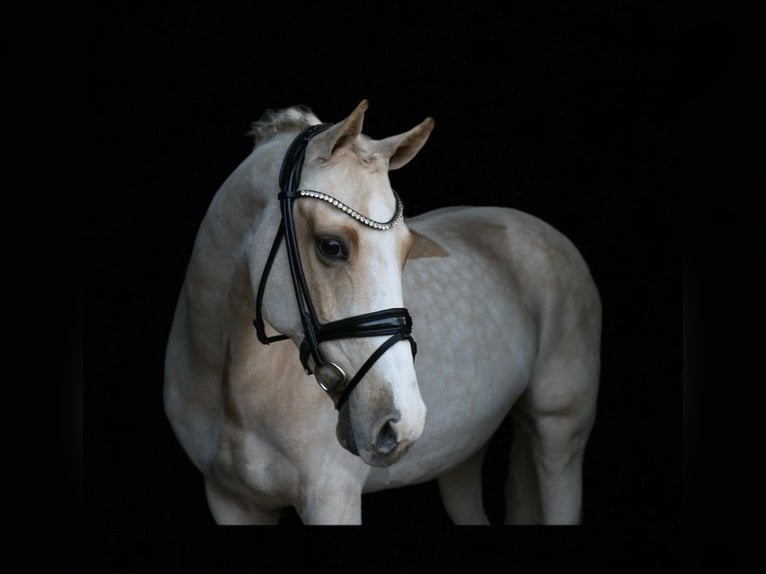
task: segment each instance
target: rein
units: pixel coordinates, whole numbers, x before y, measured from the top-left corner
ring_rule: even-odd
[[[306,129],[293,140],[284,157],[279,176],[281,221],[260,281],[256,298],[256,317],[253,322],[259,341],[264,345],[290,338],[284,335],[267,336],[261,309],[267,280],[281,242],[285,242],[297,306],[301,319],[304,335],[299,354],[301,363],[307,375],[315,374],[317,381],[322,389],[333,397],[338,397],[334,405],[339,411],[347,401],[352,391],[378,359],[394,344],[405,339],[410,342],[413,358],[417,351],[417,346],[411,334],[412,320],[406,308],[391,308],[350,317],[323,324],[319,321],[312,302],[300,258],[293,215],[295,200],[302,198],[313,198],[322,200],[345,212],[361,223],[375,229],[384,231],[392,228],[401,221],[403,209],[400,199],[396,196],[397,207],[394,216],[387,222],[383,223],[370,220],[331,196],[317,191],[298,189],[306,150],[311,139],[319,133],[329,128],[332,124],[317,124]],[[370,337],[389,336],[370,356],[351,379],[340,366],[326,358],[320,346],[321,342],[347,338]],[[313,361],[314,366],[312,371],[309,360]]]

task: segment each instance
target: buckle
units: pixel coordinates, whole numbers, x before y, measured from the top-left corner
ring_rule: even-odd
[[[347,375],[343,369],[335,363],[330,362],[315,368],[314,373],[316,379],[319,385],[325,392],[332,393],[339,392],[347,381]]]

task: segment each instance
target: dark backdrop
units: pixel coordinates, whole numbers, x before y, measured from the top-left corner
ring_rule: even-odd
[[[595,548],[615,566],[633,566],[667,551],[674,555],[681,521],[682,409],[680,237],[677,194],[669,182],[674,150],[674,122],[680,112],[672,95],[673,65],[670,43],[679,26],[672,8],[648,8],[642,3],[610,3],[604,6],[550,5],[537,11],[507,6],[500,14],[469,3],[441,3],[428,10],[396,2],[368,7],[286,9],[118,8],[103,11],[88,34],[89,106],[96,121],[92,142],[100,160],[82,168],[86,181],[98,184],[86,214],[83,239],[92,280],[84,290],[84,491],[91,545],[102,564],[114,569],[149,549],[214,565],[231,563],[230,551],[211,551],[210,540],[239,549],[276,547],[275,562],[294,551],[342,556],[344,548],[364,542],[382,564],[395,563],[402,545],[438,533],[438,546],[423,554],[433,565],[438,558],[488,552],[532,553],[529,563],[545,566],[560,555],[579,555]],[[296,532],[294,514],[275,532],[214,528],[205,503],[201,477],[181,451],[162,410],[163,353],[177,297],[198,226],[218,186],[251,150],[252,140],[244,134],[265,109],[305,103],[324,121],[341,121],[363,97],[370,100],[364,131],[376,139],[407,130],[430,114],[437,126],[421,155],[391,177],[411,215],[452,204],[506,205],[527,211],[553,224],[577,245],[589,263],[604,302],[602,385],[597,420],[586,455],[583,528],[577,529],[492,529],[489,534],[450,528],[433,483],[364,497],[364,521],[380,529]],[[486,500],[490,517],[499,522],[510,431],[504,426],[487,455]]]

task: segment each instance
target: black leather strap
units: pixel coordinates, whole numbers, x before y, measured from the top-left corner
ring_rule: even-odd
[[[413,357],[417,354],[417,344],[411,335],[412,321],[406,308],[392,308],[355,316],[323,324],[318,324],[317,342],[321,342],[340,339],[379,336],[397,336],[397,341],[405,339],[410,341]],[[305,368],[312,350],[308,339],[304,339],[300,349],[300,355],[301,361]],[[372,362],[366,367],[361,367],[366,372],[372,366]],[[381,355],[377,353],[373,355],[377,358]],[[361,378],[357,372],[357,377]]]
[[[307,145],[315,135],[329,128],[331,124],[324,123],[311,126],[299,134],[291,143],[283,159],[279,176],[280,193],[277,195],[280,200],[282,219],[270,251],[260,280],[256,298],[256,317],[253,322],[259,341],[267,345],[273,342],[289,339],[286,335],[267,336],[262,315],[262,304],[267,280],[276,255],[283,239],[288,235],[288,254],[293,282],[304,329],[307,325],[306,313],[313,314],[311,302],[302,272],[296,277],[295,268],[301,269],[292,219],[292,208],[298,187]],[[303,289],[299,288],[296,282],[303,283]],[[301,293],[306,294],[301,302]],[[309,318],[308,325],[313,322]],[[290,239],[293,244],[291,250]],[[306,304],[310,307],[307,311]]]
[[[284,223],[280,221],[280,225],[268,256],[261,279],[259,283],[256,300],[256,317],[253,322],[259,341],[263,344],[268,345],[273,342],[289,339],[289,337],[280,334],[273,336],[269,336],[266,334],[264,322],[261,311],[264,294],[265,292],[266,280],[270,272],[275,257],[284,235]]]
[[[341,409],[343,405],[347,402],[352,392],[367,372],[380,357],[392,346],[396,343],[406,338],[410,341],[413,351],[413,358],[416,352],[416,345],[413,338],[401,331],[398,331],[377,348],[375,352],[371,355],[354,376],[341,391],[340,396],[336,402],[335,406],[337,410]]]
[[[406,308],[391,308],[355,316],[324,324],[320,328],[320,341],[344,338],[389,335],[399,331],[411,332],[412,320]]]

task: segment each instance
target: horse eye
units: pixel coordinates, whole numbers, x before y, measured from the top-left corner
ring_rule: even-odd
[[[348,260],[348,251],[346,245],[341,240],[334,238],[319,238],[317,241],[317,249],[321,255],[330,260]]]

